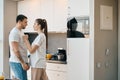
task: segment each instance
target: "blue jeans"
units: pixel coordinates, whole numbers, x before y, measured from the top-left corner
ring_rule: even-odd
[[[14,76],[20,80],[27,80],[27,71],[23,69],[21,64],[20,63],[10,62],[10,67],[12,70],[14,74]]]

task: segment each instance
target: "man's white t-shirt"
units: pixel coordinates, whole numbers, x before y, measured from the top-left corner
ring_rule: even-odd
[[[21,56],[25,63],[26,62],[27,63],[28,62],[27,53],[27,48],[23,40],[23,35],[24,33],[17,28],[15,26],[11,31],[9,35],[9,39],[10,51],[10,55],[11,53],[9,61],[12,62],[20,63],[19,59],[17,57],[13,51],[13,46],[12,48],[11,42],[16,41],[14,42],[18,42],[18,46],[19,50]]]
[[[35,39],[32,44],[32,45],[36,45],[40,47],[35,51],[35,52],[31,54],[30,58],[30,62],[32,63],[30,63],[32,68],[45,68],[46,66],[46,57],[45,59],[46,53],[46,38],[44,34],[45,33],[40,33]]]

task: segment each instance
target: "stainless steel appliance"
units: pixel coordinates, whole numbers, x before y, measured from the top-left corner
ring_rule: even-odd
[[[73,37],[72,38],[80,37],[84,37],[84,35],[89,35],[89,17],[87,16],[82,16],[84,17],[77,16],[79,17],[70,17],[66,20],[68,20],[67,25],[68,30],[67,31],[67,37],[69,38]]]
[[[66,56],[66,50],[62,48],[58,48],[57,52],[57,56],[58,60],[62,61],[66,61],[67,57]]]

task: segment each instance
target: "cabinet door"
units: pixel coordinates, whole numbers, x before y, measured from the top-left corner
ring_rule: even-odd
[[[43,19],[44,17],[47,21],[48,25],[48,30],[51,31],[66,31],[67,16],[67,0],[41,0],[41,13],[43,15],[41,15]]]
[[[67,13],[71,16],[84,16],[85,15],[86,16],[87,15],[88,17],[89,13],[89,0],[68,0],[68,7],[69,11],[68,9],[69,13]]]
[[[67,76],[66,72],[62,72],[51,70],[46,70],[48,77],[49,80],[67,80],[66,74]]]
[[[54,8],[53,6],[54,10],[54,16],[53,14],[54,22],[54,27],[55,31],[66,31],[67,27],[66,25],[67,21],[67,5],[68,7],[67,2],[69,1],[65,0],[54,0]]]
[[[80,39],[76,38],[69,38],[71,39],[67,39],[67,50],[68,48],[67,52],[68,52],[67,56],[67,60],[68,72],[67,70],[68,76],[68,80],[72,80],[76,79],[81,80],[89,80],[89,39],[83,38],[78,38]]]
[[[28,25],[24,31],[27,32],[35,32],[33,28],[34,22],[36,18],[41,18],[41,3],[42,5],[41,0],[25,0],[23,1],[18,2],[18,14],[23,14],[27,16],[28,18]]]
[[[53,5],[54,1],[52,0],[41,0],[41,10],[40,8],[41,12],[40,10],[41,14],[41,18],[43,18],[47,20],[48,30],[49,31],[53,31],[54,27],[52,26],[54,25],[53,22]]]
[[[50,70],[62,71],[65,72],[67,71],[67,64],[57,64],[51,63],[47,63],[47,67],[46,68]]]

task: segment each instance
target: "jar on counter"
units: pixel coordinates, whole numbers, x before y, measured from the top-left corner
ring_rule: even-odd
[[[2,71],[0,74],[0,80],[4,80],[4,76]]]

